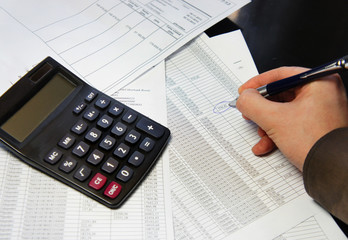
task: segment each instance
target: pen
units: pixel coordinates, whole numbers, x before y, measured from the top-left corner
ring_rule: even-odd
[[[302,73],[277,81],[267,84],[258,88],[257,89],[260,94],[265,97],[271,96],[290,89],[307,83],[318,78],[342,71],[348,69],[348,55],[331,62],[323,65]],[[234,100],[228,103],[228,105],[235,108],[238,97]]]

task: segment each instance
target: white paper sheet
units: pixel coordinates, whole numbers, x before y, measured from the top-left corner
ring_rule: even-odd
[[[149,74],[150,69],[183,44],[249,1],[242,0],[230,1],[215,1],[212,9],[210,1],[171,1],[121,0],[53,1],[33,0],[27,1],[5,0],[0,2],[0,72],[2,76],[0,87],[0,95],[30,69],[49,54],[92,85],[121,100],[129,99],[137,92],[135,101],[131,103],[134,108],[165,124],[165,95],[163,66],[157,67],[153,74],[139,86],[131,85],[119,93],[120,88],[132,82],[137,76]],[[35,239],[167,239],[173,238],[171,210],[165,193],[169,188],[164,188],[167,165],[165,154],[142,186],[120,210],[110,210],[69,188],[29,167],[11,156],[0,148],[0,208],[1,214],[0,227],[1,237],[12,239],[30,238]]]
[[[39,61],[34,56],[40,55],[40,59],[45,57],[45,51],[41,52],[42,47],[38,49],[28,44],[27,39],[15,28],[23,28],[31,34],[30,38],[34,38],[57,55],[63,61],[78,73],[84,79],[99,89],[105,91],[113,87],[119,89],[132,81],[141,74],[157,64],[188,41],[219,21],[246,4],[250,0],[216,0],[204,1],[192,0],[188,1],[180,0],[80,0],[73,1],[67,0],[54,1],[34,0],[21,1],[17,0],[2,0],[0,4],[1,18],[7,21],[1,21],[0,64],[6,64],[3,69],[8,71],[6,67],[10,64],[15,65],[20,60],[28,47],[34,53],[32,57],[33,64]],[[24,48],[24,52],[18,50]]]
[[[244,120],[238,110],[230,108],[219,114],[213,111],[217,104],[224,101],[228,102],[236,97],[238,86],[258,73],[240,31],[231,33],[210,39],[203,35],[193,41],[166,60],[168,124],[173,136],[169,148],[173,210],[175,237],[179,239],[272,239],[283,235],[291,229],[296,232],[295,227],[309,219],[316,219],[317,214],[324,212],[306,194],[303,186],[301,173],[286,160],[282,154],[278,151],[266,157],[257,157],[252,154],[251,147],[259,140],[255,125]],[[324,223],[331,226],[334,233],[334,237],[324,230],[318,221],[311,221],[316,230],[320,231],[325,239],[346,239],[330,216],[324,215]]]

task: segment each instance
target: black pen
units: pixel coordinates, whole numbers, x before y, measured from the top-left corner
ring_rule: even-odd
[[[323,76],[326,76],[331,74],[340,72],[348,69],[348,55],[331,62],[323,65],[302,73],[277,81],[268,84],[257,88],[258,92],[265,97],[271,96],[290,89],[310,82]],[[228,103],[230,107],[235,107],[238,97],[234,100]]]

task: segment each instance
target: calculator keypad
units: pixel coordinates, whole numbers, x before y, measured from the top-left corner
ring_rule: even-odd
[[[118,165],[118,163],[114,158],[110,157],[108,159],[103,165],[101,169],[106,172],[111,174],[112,173],[117,169]]]
[[[101,189],[103,187],[107,180],[107,179],[108,178],[103,175],[99,173],[97,173],[92,179],[89,183],[89,186],[97,190]]]
[[[81,120],[79,120],[71,129],[71,131],[79,135],[80,135],[85,132],[88,126],[87,123]]]
[[[131,191],[138,183],[148,171],[148,169],[166,143],[166,139],[159,141],[164,134],[165,128],[157,123],[147,118],[133,110],[106,96],[97,91],[93,90],[86,95],[81,103],[77,104],[72,110],[72,114],[76,119],[75,123],[70,127],[57,143],[57,147],[52,147],[52,150],[45,156],[44,161],[52,165],[57,165],[62,174],[71,174],[74,180],[82,184],[79,186],[87,191],[95,191],[94,194],[97,194],[100,202],[106,201],[108,206],[122,194],[128,196],[128,191]],[[161,147],[153,155],[149,154],[160,141]],[[140,167],[147,161],[150,163],[144,168]],[[131,180],[137,175],[137,180]]]
[[[61,147],[65,149],[67,149],[71,147],[75,142],[75,137],[70,134],[66,134],[60,141],[60,142],[57,144]]]
[[[113,199],[117,197],[120,192],[122,188],[121,185],[115,182],[111,182],[104,192],[104,196],[105,195]]]
[[[104,156],[104,154],[100,151],[96,149],[89,155],[88,159],[87,157],[87,162],[93,165],[97,165],[103,160]]]
[[[91,173],[91,169],[84,165],[83,165],[79,168],[78,168],[74,175],[74,179],[75,178],[82,182],[86,180],[90,175]]]
[[[77,163],[77,161],[73,158],[69,156],[60,164],[59,169],[63,171],[64,172],[69,173],[76,167]]]
[[[117,122],[113,128],[112,127],[111,133],[119,137],[123,135],[126,131],[127,130],[127,126],[124,124],[120,122],[118,122],[118,124]]]
[[[44,160],[49,163],[52,164],[54,164],[58,162],[61,158],[63,154],[62,151],[59,150],[55,148],[53,148],[46,156]]]

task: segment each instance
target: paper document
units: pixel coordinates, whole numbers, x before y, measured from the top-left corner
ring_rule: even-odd
[[[11,22],[18,24],[53,52],[85,80],[99,89],[105,91],[112,87],[121,88],[164,59],[181,46],[205,30],[246,4],[250,0],[211,0],[207,1],[193,0],[188,1],[180,0],[78,0],[74,1],[68,0],[51,1],[35,0],[20,1],[2,0],[0,4],[0,18],[6,26],[1,26],[0,53],[0,64],[8,63],[12,60],[14,64],[21,59],[23,53],[19,50],[25,47],[30,48],[27,44],[27,39],[22,35],[22,31],[16,31]],[[35,52],[38,50],[34,48],[32,58],[34,64],[40,60],[33,56],[40,55],[40,59],[45,58],[45,52]],[[11,20],[4,21],[7,17]]]
[[[237,31],[211,39],[204,35],[191,42],[166,60],[166,74],[168,125],[172,133],[172,139],[168,148],[170,161],[172,201],[175,237],[181,239],[271,239],[281,236],[292,229],[295,231],[300,224],[310,220],[313,228],[327,239],[346,239],[335,223],[331,217],[309,198],[304,190],[301,173],[278,151],[264,157],[257,157],[252,154],[251,147],[259,140],[256,125],[243,119],[239,111],[233,108],[226,109],[219,114],[214,110],[220,102],[228,102],[236,97],[238,87],[249,78],[258,74],[241,33]],[[332,226],[334,230],[328,231],[322,227],[322,223]],[[324,214],[323,218],[317,219],[318,214]]]

